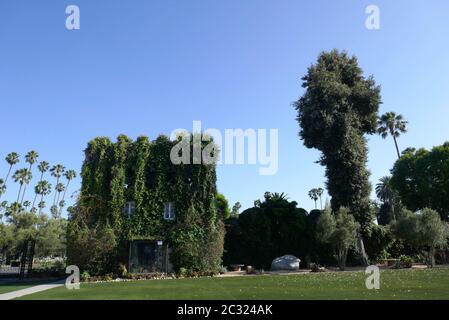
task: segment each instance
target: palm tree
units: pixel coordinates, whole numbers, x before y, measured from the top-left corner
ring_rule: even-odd
[[[389,219],[395,220],[398,210],[400,210],[401,203],[396,191],[393,188],[391,184],[391,176],[385,176],[379,179],[379,183],[377,183],[375,189],[377,197],[381,200],[386,207],[383,208],[384,210],[379,211],[379,214],[389,212],[388,214],[391,215]],[[389,211],[383,211],[387,209]],[[385,214],[384,217],[385,219]]]
[[[0,179],[0,199],[4,193],[5,193],[7,188],[6,185],[12,169],[15,164],[19,163],[20,159],[19,155],[15,152],[12,152],[8,154],[5,159],[9,165],[9,169],[7,174],[4,180],[2,179]]]
[[[67,170],[64,175],[67,181],[66,186],[65,185],[63,196],[61,202],[59,203],[60,209],[60,215],[62,212],[62,210],[65,205],[65,199],[66,193],[68,189],[70,183],[75,177],[76,179],[76,171],[72,170]]]
[[[38,194],[41,196],[40,201],[38,205],[39,209],[39,214],[41,214],[43,208],[45,208],[45,203],[43,200],[44,196],[51,194],[51,185],[48,181],[44,180],[42,180],[36,185],[35,190],[36,194]]]
[[[320,206],[321,210],[323,209],[322,202],[322,196],[324,192],[325,191],[321,188],[317,188],[316,191],[316,193],[320,200]]]
[[[375,189],[377,197],[383,202],[392,202],[394,195],[394,191],[391,187],[391,177],[387,176],[385,176],[379,179],[379,183],[377,183]]]
[[[393,137],[398,157],[400,159],[400,153],[397,141],[397,139],[401,134],[407,132],[407,124],[408,122],[404,119],[402,115],[398,115],[394,112],[387,112],[381,116],[378,120],[378,129],[377,129],[379,136],[380,134],[384,140],[389,134]]]
[[[0,179],[0,198],[6,191],[6,185],[3,179]]]
[[[22,204],[19,202],[21,193],[22,193],[22,189],[24,184],[28,184],[32,178],[32,174],[31,173],[28,169],[24,168],[18,170],[14,173],[13,178],[15,182],[19,182],[20,186],[18,195],[16,203],[17,202],[20,206]]]
[[[8,173],[5,179],[5,185],[7,182],[13,166],[20,162],[20,158],[17,152],[12,152],[8,154],[5,159],[10,166],[8,172]]]
[[[55,206],[57,207],[59,205],[60,196],[61,192],[65,192],[65,185],[62,183],[58,183],[55,188],[57,192],[57,200],[56,202],[58,205]]]
[[[6,210],[8,206],[8,201],[4,201],[0,203],[0,212],[2,211],[6,211]]]
[[[308,194],[311,199],[314,200],[315,205],[315,209],[317,209],[317,200],[319,199],[318,190],[319,189],[314,188],[310,190]]]
[[[39,155],[35,150],[28,152],[25,157],[26,162],[29,163],[29,168],[27,169],[31,172],[30,173],[32,172],[32,167],[36,162],[39,156]],[[23,194],[22,196],[21,203],[23,203],[26,191],[27,186],[30,181],[28,181],[24,186]]]
[[[38,184],[42,182],[43,180],[44,173],[48,171],[49,167],[49,163],[45,161],[41,161],[38,166],[38,170],[39,170],[41,174]],[[39,193],[35,192],[35,196],[33,201],[32,208],[35,208],[35,204],[38,194]],[[35,191],[37,190],[35,187]]]
[[[31,206],[31,202],[30,201],[26,201],[23,203],[23,207],[26,209]]]
[[[51,170],[51,175],[57,179],[56,183],[54,200],[53,201],[53,206],[57,205],[56,204],[56,198],[58,194],[59,193],[57,189],[59,184],[60,177],[61,177],[65,170],[65,168],[63,165],[59,164],[52,166]]]

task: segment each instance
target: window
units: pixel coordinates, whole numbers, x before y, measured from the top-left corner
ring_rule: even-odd
[[[164,219],[167,220],[174,220],[175,216],[174,204],[171,202],[169,202],[164,204]]]
[[[127,202],[124,207],[123,212],[123,214],[129,217],[130,217],[134,214],[135,210],[135,203],[133,202]]]

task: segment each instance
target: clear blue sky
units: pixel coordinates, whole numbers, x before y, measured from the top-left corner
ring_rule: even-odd
[[[232,203],[240,201],[246,209],[266,191],[285,192],[301,206],[309,210],[314,205],[307,195],[309,188],[324,186],[323,168],[314,163],[318,158],[318,152],[306,149],[298,138],[298,126],[295,120],[296,114],[291,104],[303,93],[300,78],[322,50],[343,49],[357,56],[366,74],[372,74],[382,87],[383,104],[380,112],[393,110],[403,114],[410,122],[410,132],[399,140],[400,147],[431,147],[449,140],[449,2],[445,0],[436,1],[347,0],[333,1],[265,0],[190,0],[126,1],[98,0],[44,1],[0,0],[0,90],[1,132],[0,155],[2,159],[12,150],[23,154],[32,149],[38,150],[42,158],[52,163],[60,162],[79,171],[83,158],[83,151],[88,140],[101,135],[113,138],[122,133],[134,138],[141,134],[154,138],[161,133],[169,134],[175,128],[191,128],[193,120],[201,120],[205,128],[279,128],[279,172],[273,176],[259,176],[257,166],[224,166],[218,168],[218,188]],[[373,135],[369,140],[369,167],[372,173],[371,182],[388,173],[396,157],[393,142]],[[70,4],[78,5],[81,11],[81,30],[69,31],[65,29],[65,7]],[[381,12],[381,30],[371,31],[365,28],[365,7],[369,4],[379,5]],[[0,165],[0,176],[4,175],[8,166],[3,160]],[[79,178],[69,191],[79,187]],[[13,198],[14,189],[7,194]]]

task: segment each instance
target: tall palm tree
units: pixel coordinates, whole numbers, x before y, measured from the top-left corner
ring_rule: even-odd
[[[317,188],[316,191],[316,193],[320,200],[320,206],[321,210],[323,209],[322,202],[322,196],[324,192],[325,191],[321,188]]]
[[[5,159],[10,166],[8,172],[8,173],[5,179],[5,184],[6,184],[10,175],[13,166],[20,162],[20,158],[19,154],[15,152],[12,152],[8,154]]]
[[[391,186],[391,177],[387,176],[385,176],[379,179],[379,183],[377,183],[375,189],[377,197],[383,202],[387,202],[391,203],[393,200],[394,195],[394,191]]]
[[[389,218],[395,220],[398,212],[399,212],[401,205],[400,199],[397,193],[393,188],[391,184],[391,176],[385,176],[379,179],[379,183],[377,183],[375,189],[377,197],[384,203],[382,210],[378,213],[383,215],[383,220],[388,221]],[[385,216],[385,213],[388,213],[389,217]]]
[[[24,185],[24,184],[28,184],[32,178],[32,174],[31,173],[27,168],[23,168],[16,171],[13,176],[14,181],[19,183],[20,185],[19,191],[17,199],[17,203],[20,205],[22,204],[19,202],[21,193],[22,193],[22,189]]]
[[[51,189],[52,191],[51,185],[48,181],[44,180],[41,180],[37,185],[35,189],[36,194],[39,194],[40,196],[40,201],[38,205],[39,209],[39,216],[41,213],[43,208],[45,208],[45,205],[44,196],[51,194]]]
[[[407,132],[407,124],[408,122],[404,119],[402,115],[398,114],[398,115],[394,112],[387,112],[381,116],[378,120],[378,128],[377,130],[379,135],[384,139],[389,135],[393,137],[398,157],[400,159],[400,153],[397,141],[397,138],[403,133]]]
[[[6,210],[8,206],[8,201],[2,201],[0,204],[0,212],[2,211],[6,211]]]
[[[42,182],[43,180],[44,173],[48,171],[49,167],[49,163],[45,161],[39,162],[38,169],[41,174],[38,184]],[[39,193],[35,192],[35,196],[32,204],[32,208],[35,208],[35,204],[38,194]],[[35,187],[35,191],[37,190]]]
[[[65,168],[63,165],[59,164],[52,166],[51,170],[51,175],[57,179],[56,181],[55,194],[53,202],[53,206],[55,206],[58,193],[57,189],[59,182],[60,179],[65,170]]]
[[[7,188],[6,184],[10,175],[13,166],[19,163],[20,159],[19,155],[15,152],[12,152],[8,154],[5,159],[9,165],[9,169],[7,174],[4,180],[2,179],[0,179],[0,199],[4,193],[5,193]]]
[[[25,157],[26,162],[29,163],[29,167],[28,169],[32,174],[32,167],[36,162],[39,156],[39,155],[35,150],[28,152]],[[30,181],[29,181],[24,185],[23,196],[22,194],[21,205],[24,201],[24,198],[26,193],[26,189]]]
[[[64,191],[62,199],[60,203],[59,202],[60,210],[60,215],[61,215],[63,207],[65,206],[65,199],[66,193],[68,189],[70,183],[75,177],[76,179],[76,171],[72,170],[67,170],[64,174],[65,177],[67,181]]]
[[[317,190],[319,189],[314,188],[310,190],[308,194],[311,199],[314,200],[315,205],[315,209],[317,209],[317,201],[319,198],[319,196]]]
[[[65,185],[62,183],[58,183],[55,188],[57,192],[57,199],[56,203],[59,205],[60,196],[61,192],[65,192],[66,188],[65,190]],[[57,208],[57,205],[56,206]]]
[[[45,205],[44,196],[51,194],[52,188],[51,190],[51,185],[48,181],[44,180],[42,181],[40,181],[36,187],[36,190],[35,190],[40,196],[40,201],[38,205],[39,209],[39,214],[41,214],[43,208],[45,208]]]
[[[6,191],[6,185],[3,179],[0,179],[0,198]]]

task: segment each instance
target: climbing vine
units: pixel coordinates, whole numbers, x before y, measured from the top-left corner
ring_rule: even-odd
[[[152,142],[146,137],[140,137],[133,141],[122,134],[114,144],[108,138],[100,137],[89,142],[85,152],[85,159],[82,171],[82,186],[80,200],[68,223],[77,225],[68,228],[77,232],[68,232],[71,248],[76,248],[77,234],[84,234],[78,229],[83,228],[94,234],[98,232],[98,225],[102,223],[112,230],[117,240],[116,250],[108,250],[108,255],[116,251],[115,268],[121,263],[126,265],[127,259],[126,251],[131,240],[143,239],[152,240],[164,240],[172,249],[170,260],[176,269],[182,268],[198,272],[215,272],[220,267],[223,250],[224,225],[216,210],[216,177],[215,164],[173,164],[170,159],[170,153],[173,147],[179,141],[171,141],[167,136],[160,136]],[[168,201],[175,205],[176,219],[171,222],[163,218],[164,206]],[[97,222],[90,225],[85,223],[81,224],[78,215],[87,211],[93,216],[88,220]],[[129,201],[134,204],[134,213],[130,218],[122,210]],[[77,257],[68,250],[68,256],[72,263],[76,263]],[[108,266],[97,266],[95,270],[107,270]],[[103,205],[98,209],[98,198]],[[203,141],[202,148],[207,145]]]

